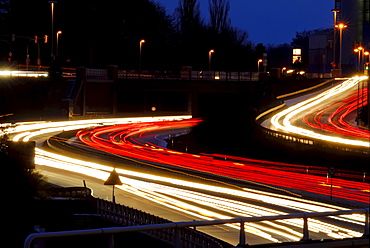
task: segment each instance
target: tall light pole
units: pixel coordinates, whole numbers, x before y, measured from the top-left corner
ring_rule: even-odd
[[[360,74],[363,69],[363,65],[364,55],[363,47],[361,46],[359,46],[353,50],[355,51],[353,52],[358,53],[358,60],[357,62],[358,64],[357,68]]]
[[[340,75],[342,72],[342,47],[343,33],[343,29],[347,27],[347,25],[343,23],[339,23],[334,27],[339,28],[340,34],[340,45],[339,58],[339,62],[338,66],[340,70]]]
[[[212,53],[214,53],[214,51],[212,48],[209,52],[209,70],[211,70],[211,61]]]
[[[52,23],[51,28],[51,57],[53,61],[55,59],[54,54],[54,6],[56,2],[57,4],[57,1],[48,1],[49,4],[50,2],[51,8],[51,25]]]
[[[55,34],[57,35],[56,38],[57,36],[56,41],[56,57],[58,57],[59,51],[58,53],[59,49],[59,44],[58,46],[59,42],[59,35],[62,34],[62,31],[59,31]]]
[[[140,78],[142,67],[142,44],[146,42],[145,41],[143,38],[141,41],[140,39],[140,43],[139,58],[139,76]]]
[[[258,74],[260,71],[260,63],[264,61],[261,59],[259,59],[257,63],[258,67]]]
[[[333,9],[332,11],[334,15],[334,22],[333,39],[333,61],[335,65],[336,63],[336,32],[337,18],[337,14],[341,11]]]

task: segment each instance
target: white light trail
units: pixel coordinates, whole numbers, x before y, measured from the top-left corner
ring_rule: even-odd
[[[241,189],[235,189],[228,187],[217,186],[186,180],[177,179],[166,176],[161,176],[124,169],[115,168],[124,183],[119,189],[144,198],[166,207],[191,216],[195,218],[208,220],[232,218],[236,216],[258,216],[287,214],[287,212],[275,210],[276,207],[306,212],[311,211],[316,212],[345,210],[345,208],[310,200],[245,188]],[[122,118],[114,119],[35,123],[19,124],[13,131],[13,140],[30,140],[36,136],[59,131],[75,129],[97,125],[146,121],[154,121],[153,118]],[[35,164],[47,166],[89,176],[103,181],[107,179],[113,168],[106,165],[84,161],[36,148]],[[301,230],[304,222],[298,218],[291,220],[267,221],[259,223],[246,223],[246,232],[263,238],[271,242],[280,242],[279,236],[292,241],[299,241],[302,237]],[[329,237],[341,238],[348,237],[360,237],[362,233],[351,230],[316,219],[309,219],[309,230],[316,233],[322,233]],[[346,215],[339,218],[364,225],[364,215]],[[268,204],[272,207],[264,207],[254,204],[248,203],[248,201],[259,201]],[[183,116],[179,117],[162,117],[156,120],[168,120],[180,118],[191,118]],[[229,224],[229,228],[239,229],[239,225]],[[203,193],[199,192],[201,188]]]
[[[357,85],[358,83],[367,79],[367,77],[353,77],[334,87],[307,100],[301,102],[281,111],[272,117],[271,123],[277,130],[281,130],[286,132],[291,133],[326,141],[335,142],[348,145],[353,145],[363,147],[370,147],[369,141],[358,140],[338,137],[338,136],[317,133],[317,132],[293,125],[292,122],[293,119],[297,119],[301,113],[318,105],[324,101],[339,94],[348,90]]]

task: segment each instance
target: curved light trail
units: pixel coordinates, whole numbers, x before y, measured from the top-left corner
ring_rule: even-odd
[[[235,216],[255,216],[287,214],[288,212],[276,210],[273,207],[290,209],[296,211],[327,211],[342,210],[347,209],[332,205],[294,197],[260,191],[246,188],[240,189],[234,189],[226,187],[216,186],[184,180],[138,172],[116,168],[122,182],[123,186],[116,186],[120,189],[155,202],[169,208],[197,218],[210,220],[217,219],[231,218]],[[37,158],[36,163],[38,164],[71,171],[104,180],[108,177],[112,168],[104,165],[79,160],[63,156],[37,149]],[[302,227],[302,220],[280,220],[282,221],[272,222],[267,221],[262,224],[247,224],[246,228],[246,232],[263,238],[271,242],[280,242],[283,236],[283,240],[298,241],[303,237],[300,231]],[[318,235],[323,234],[333,238],[360,237],[362,233],[327,222],[313,219],[309,223],[310,231]],[[340,220],[362,225],[365,217],[361,215],[350,215],[346,216],[336,217]],[[264,207],[254,204],[248,203],[248,201],[259,201],[271,205],[272,207]],[[227,225],[231,228],[239,229],[238,225]],[[244,200],[231,200],[230,197],[242,198]],[[208,193],[199,193],[199,188]],[[213,195],[223,195],[223,197]]]
[[[317,95],[287,108],[274,115],[271,119],[272,128],[276,129],[276,130],[329,142],[333,142],[341,144],[366,148],[370,148],[369,137],[369,132],[358,128],[355,128],[344,121],[345,116],[349,114],[349,111],[353,111],[358,108],[359,104],[356,104],[356,99],[358,102],[358,94],[365,95],[362,101],[362,106],[367,104],[366,90],[362,89],[358,91],[358,85],[367,79],[367,77],[353,77],[336,86]],[[312,113],[312,110],[324,109],[325,110],[319,110],[314,119],[314,123],[308,125],[314,128],[309,129],[304,126],[299,124],[299,120],[304,119],[308,123],[307,113]],[[333,109],[332,107],[335,103],[337,107],[334,112],[327,119],[328,124],[323,123],[321,120],[322,115],[329,109]],[[338,121],[335,121],[341,125],[339,125],[333,122],[334,116],[339,114]],[[337,99],[347,99],[342,103],[337,104]],[[353,95],[348,96],[348,92],[356,92],[357,96]]]
[[[80,141],[91,147],[141,162],[152,163],[170,170],[176,170],[180,168],[190,175],[192,171],[213,174],[281,189],[296,189],[329,196],[331,183],[324,175],[323,168],[312,166],[296,165],[249,159],[217,154],[191,154],[174,151],[156,144],[154,132],[160,130],[187,129],[201,121],[187,117],[142,118],[108,119],[43,123],[21,123],[7,133],[14,133],[13,140],[17,141],[37,140],[41,137],[63,131],[81,129],[77,134]],[[333,205],[286,195],[215,183],[211,184],[200,182],[198,175],[197,180],[172,178],[170,175],[160,176],[119,167],[116,170],[123,184],[119,189],[144,198],[197,219],[208,219],[231,218],[237,216],[253,216],[286,214],[296,211],[333,211],[347,209]],[[331,219],[309,219],[309,227],[312,238],[337,238],[360,237],[364,219],[363,215],[336,216]],[[112,166],[84,161],[43,150],[38,146],[35,161],[38,164],[82,174],[102,180],[106,179],[112,170]],[[302,238],[302,220],[281,220],[250,224],[246,224],[246,232],[269,242],[298,241]],[[315,108],[317,102],[354,87],[360,78],[346,81],[334,90],[327,92],[314,100],[308,101],[274,119],[277,128],[290,132],[297,131],[301,132],[301,128],[296,127],[292,124],[297,117],[302,118],[307,109]],[[369,202],[369,184],[336,178],[332,178],[333,196],[365,203]],[[334,140],[347,144],[364,146],[361,140],[334,137]],[[306,129],[302,135],[316,133]],[[240,229],[237,225],[227,225],[228,228]],[[350,223],[351,228],[344,227],[343,221]],[[330,140],[323,134],[318,134],[321,139]],[[358,177],[359,175],[348,173],[348,177]],[[339,111],[343,121],[344,111]],[[307,123],[313,118],[306,116]],[[87,131],[86,127],[96,127]],[[322,124],[314,122],[308,125]],[[334,117],[332,119],[342,119]]]
[[[365,129],[360,128],[354,125],[347,120],[351,118],[349,115],[354,112],[357,111],[359,106],[364,106],[368,104],[367,98],[368,90],[367,88],[362,88],[357,91],[349,93],[347,97],[343,100],[342,100],[324,108],[318,107],[311,109],[309,113],[304,116],[304,122],[309,126],[313,128],[327,131],[331,133],[335,133],[350,137],[354,137],[362,139],[369,139],[370,135],[370,131]]]
[[[176,122],[144,123],[128,124],[100,127],[93,129],[79,131],[77,135],[82,142],[90,147],[110,153],[137,160],[158,164],[162,164],[173,169],[181,168],[183,169],[227,177],[285,190],[298,190],[347,199],[367,203],[369,200],[369,184],[361,182],[351,181],[339,178],[332,178],[329,180],[325,175],[327,168],[315,166],[307,166],[250,159],[241,158],[236,156],[201,154],[192,154],[175,151],[153,144],[147,141],[145,136],[151,137],[151,131],[156,130],[176,128],[187,128],[196,124],[199,120],[190,119]],[[350,178],[354,176],[343,170],[340,173]],[[361,176],[358,172],[357,179]]]
[[[286,195],[267,192],[245,188],[240,188],[200,182],[199,177],[196,182],[190,179],[178,179],[168,176],[162,176],[130,170],[123,168],[115,168],[124,184],[118,188],[131,193],[188,215],[196,219],[209,219],[226,218],[238,216],[255,216],[290,213],[297,211],[334,211],[347,209],[333,205]],[[14,140],[40,140],[42,136],[51,135],[58,131],[104,125],[115,124],[121,128],[123,123],[130,125],[145,120],[140,118],[134,119],[95,120],[45,123],[28,123],[20,124],[7,132],[12,134]],[[112,166],[84,161],[47,151],[38,146],[34,163],[93,177],[104,181],[112,170]],[[331,219],[309,219],[310,236],[314,238],[323,238],[328,237],[332,238],[361,237],[364,223],[364,215],[335,216]],[[269,242],[297,241],[302,238],[302,220],[280,220],[280,221],[246,224],[246,232]],[[106,143],[100,136],[93,137],[105,145],[116,143],[120,144],[122,140],[127,140],[126,136],[120,135]],[[137,131],[128,136],[134,143],[143,137],[143,132]],[[164,149],[153,145],[142,146],[131,142],[131,146],[137,146],[141,149],[157,150]],[[153,121],[152,124],[142,123],[145,131],[152,130]],[[343,227],[338,221],[347,221],[352,228]],[[186,117],[173,118],[165,117],[160,120],[169,120],[186,119]],[[238,225],[230,225],[226,227],[238,229]],[[199,159],[201,155],[187,155]],[[177,125],[182,122],[174,121]],[[178,153],[173,151],[170,155]],[[231,157],[227,159],[236,159]]]

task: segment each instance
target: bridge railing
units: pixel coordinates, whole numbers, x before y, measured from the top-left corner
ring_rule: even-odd
[[[152,79],[159,79],[192,80],[211,80],[218,81],[216,80],[227,81],[259,81],[259,76],[258,72],[242,72],[220,71],[182,71],[178,73],[165,72],[150,70],[140,72],[136,70],[118,70],[118,78],[129,78]]]
[[[97,214],[106,219],[120,225],[126,226],[149,225],[155,225],[160,224],[171,223],[170,221],[148,213],[126,206],[118,204],[108,201],[100,199],[96,199],[97,203]],[[197,247],[220,248],[222,247],[218,241],[207,235],[203,233],[189,228],[181,229],[181,232],[179,233],[183,246],[181,247]],[[145,232],[149,235],[167,242],[168,243],[174,245],[176,242],[176,230],[172,229],[150,229]],[[203,244],[207,244],[206,246]]]
[[[173,235],[174,241],[173,245],[175,248],[186,247],[182,242],[181,235],[183,228],[202,226],[206,226],[236,223],[240,225],[239,238],[239,245],[244,247],[246,244],[245,223],[253,222],[302,218],[303,220],[303,236],[302,241],[306,241],[310,239],[308,225],[308,219],[312,218],[334,216],[353,214],[365,214],[365,220],[363,237],[369,237],[369,208],[364,209],[344,210],[332,212],[318,212],[298,213],[285,215],[250,217],[242,217],[230,219],[223,219],[207,221],[200,221],[180,222],[156,224],[151,224],[134,226],[105,228],[97,229],[80,230],[70,231],[54,232],[38,233],[32,234],[27,237],[24,244],[24,248],[30,248],[33,240],[43,238],[64,237],[105,234],[112,235],[121,233],[130,232],[149,231],[169,229],[173,229]],[[200,247],[211,247],[206,245]]]

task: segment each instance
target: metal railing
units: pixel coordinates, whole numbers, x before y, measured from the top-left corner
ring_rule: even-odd
[[[126,206],[100,199],[96,199],[97,203],[97,214],[103,218],[120,225],[127,226],[150,225],[169,223],[172,223],[170,221],[148,213]],[[199,247],[218,248],[222,248],[218,241],[214,239],[210,236],[190,228],[181,229],[180,238],[182,242],[182,247]],[[166,243],[174,245],[176,243],[175,234],[176,232],[172,229],[153,229],[145,231],[145,233],[155,238],[165,241]]]
[[[145,70],[140,73],[136,70],[118,70],[118,78],[156,79],[162,80],[166,79],[179,80],[197,80],[218,81],[216,80],[225,81],[259,81],[259,74],[256,72],[241,72],[219,71],[182,71],[175,73],[167,72],[165,73],[161,71],[147,71]]]
[[[369,234],[369,208],[365,209],[344,210],[333,212],[318,212],[298,213],[285,215],[250,217],[242,217],[230,219],[224,219],[208,221],[199,221],[181,222],[157,224],[153,224],[137,226],[117,227],[94,229],[69,231],[53,232],[37,233],[31,234],[27,237],[24,243],[24,248],[30,248],[33,241],[37,239],[41,239],[57,237],[67,237],[89,235],[96,235],[100,234],[111,235],[111,240],[113,239],[113,235],[116,234],[128,232],[134,232],[167,229],[174,229],[174,247],[177,248],[183,247],[181,240],[181,232],[183,228],[226,224],[235,223],[239,223],[240,227],[239,236],[239,245],[246,245],[245,223],[252,222],[266,221],[286,219],[303,218],[303,236],[302,241],[310,240],[308,225],[308,219],[311,218],[333,216],[352,214],[365,214],[365,222],[363,236],[368,238]]]
[[[107,76],[107,70],[105,69],[98,69],[86,68],[86,75],[89,76],[98,76],[102,77]]]

